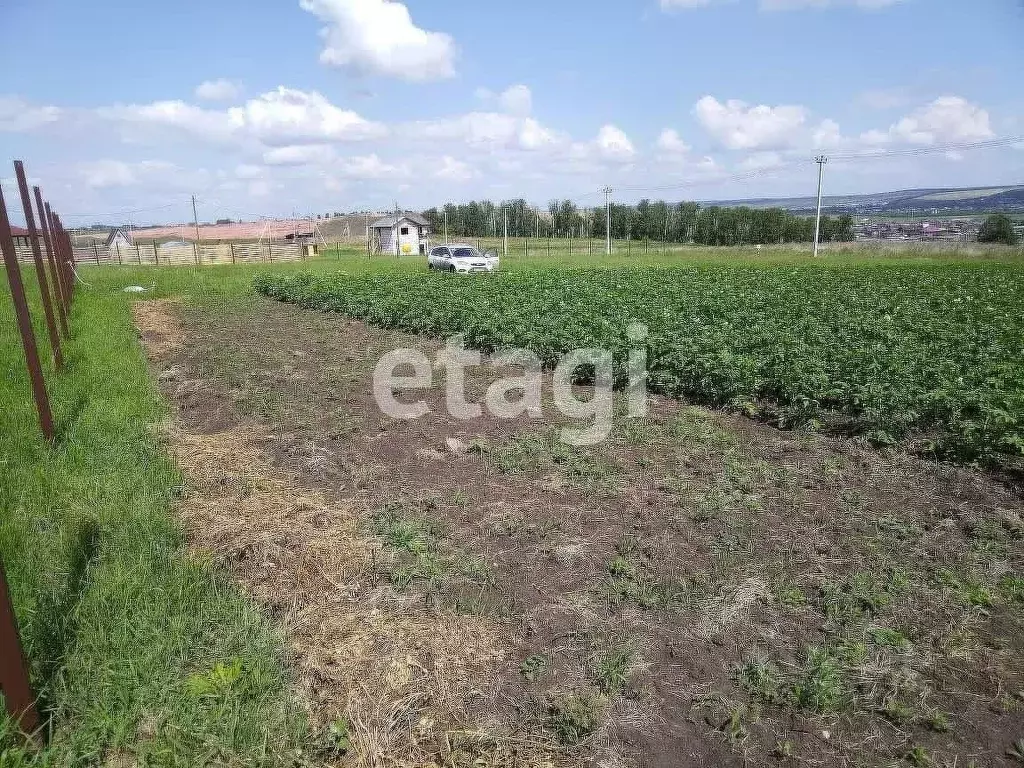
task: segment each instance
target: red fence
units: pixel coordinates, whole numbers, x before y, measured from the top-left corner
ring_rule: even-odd
[[[39,187],[34,187],[31,195],[22,161],[15,161],[14,166],[31,247],[32,263],[39,287],[40,299],[55,370],[59,372],[63,365],[61,344],[70,334],[70,312],[75,290],[74,255],[70,240],[58,215],[43,198]],[[0,687],[8,714],[18,723],[22,732],[31,737],[38,733],[40,721],[2,563],[0,561]],[[5,200],[0,189],[0,245],[42,434],[48,442],[54,439],[54,423],[21,271]]]

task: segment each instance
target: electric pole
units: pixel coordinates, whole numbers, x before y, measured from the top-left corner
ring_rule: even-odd
[[[508,252],[508,225],[507,208],[503,206],[503,258],[507,258]]]
[[[194,216],[194,222],[196,238],[197,244],[201,244],[200,231],[198,221],[197,211],[196,204],[196,199],[194,195],[192,197],[192,204]]]
[[[448,229],[448,217],[447,204],[444,207],[444,241],[446,244],[449,242]]]
[[[814,242],[814,257],[817,258],[819,254],[820,228],[822,201],[822,193],[823,173],[824,167],[828,160],[827,156],[821,155],[814,160],[819,166],[818,182],[817,207]]]
[[[606,199],[606,254],[611,255],[611,237],[610,214],[610,196],[613,190],[610,186],[606,186],[602,191],[604,192]]]

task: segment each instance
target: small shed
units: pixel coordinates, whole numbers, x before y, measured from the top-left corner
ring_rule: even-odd
[[[425,255],[429,247],[430,226],[428,221],[417,214],[405,213],[378,220],[370,226],[377,251],[384,254],[405,255]]]
[[[14,242],[16,248],[31,248],[32,240],[31,241],[29,230],[25,228],[13,225],[11,225],[11,232]]]
[[[120,262],[134,247],[134,243],[130,232],[125,231],[122,227],[114,230],[109,234],[105,244],[109,258]]]

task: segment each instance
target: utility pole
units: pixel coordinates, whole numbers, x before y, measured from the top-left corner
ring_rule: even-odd
[[[610,216],[610,196],[613,190],[610,186],[606,186],[602,191],[604,192],[606,199],[606,254],[611,255],[611,239]]]
[[[824,155],[820,155],[814,160],[819,166],[818,182],[817,207],[814,242],[814,257],[817,258],[819,254],[820,224],[821,220],[822,196],[823,170],[829,159]]]
[[[445,205],[444,210],[444,241],[446,244],[449,242],[448,227],[448,216],[447,205]]]
[[[398,202],[395,200],[395,222],[394,229],[395,251],[396,259],[400,257],[400,221],[401,219],[399,211]]]
[[[194,220],[195,230],[197,245],[201,242],[200,234],[200,230],[199,228],[195,196],[193,194],[192,199],[192,204],[194,216]]]

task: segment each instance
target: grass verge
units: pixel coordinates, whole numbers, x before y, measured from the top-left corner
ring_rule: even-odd
[[[40,439],[9,296],[0,293],[0,468],[0,546],[36,689],[48,723],[49,745],[37,753],[22,750],[11,722],[0,720],[0,763],[5,766],[127,762],[167,765],[179,763],[277,765],[295,762],[307,736],[304,718],[290,700],[281,663],[282,643],[269,624],[210,564],[190,556],[172,510],[180,479],[152,425],[165,417],[165,408],[154,389],[130,319],[128,296],[119,290],[134,274],[99,270],[85,275],[94,284],[80,291],[72,318],[73,338],[67,342],[65,371],[46,371],[60,436],[52,447]],[[164,280],[171,289],[216,278],[211,272],[156,270],[146,275]],[[46,357],[45,334],[36,333]],[[221,289],[231,293],[233,283],[225,280]]]

